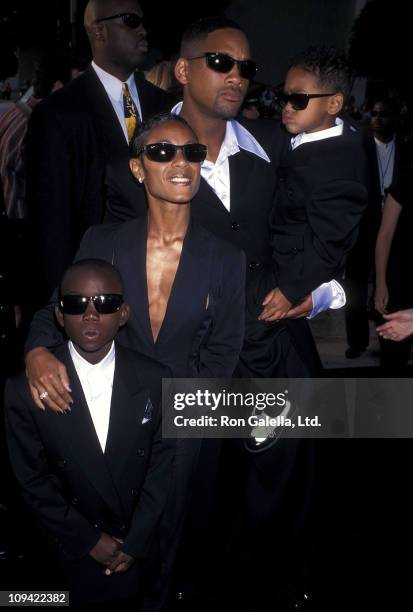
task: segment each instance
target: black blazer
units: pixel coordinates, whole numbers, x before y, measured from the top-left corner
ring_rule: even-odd
[[[243,341],[244,330],[245,276],[245,258],[242,252],[213,235],[195,221],[191,221],[184,243],[181,258],[172,289],[164,321],[155,344],[150,327],[146,274],[146,253],[147,217],[140,217],[125,223],[94,226],[85,234],[75,259],[94,257],[113,262],[122,274],[125,287],[125,300],[130,304],[131,312],[129,322],[117,335],[118,343],[141,352],[170,367],[174,376],[230,377],[236,365]],[[36,314],[31,327],[27,348],[38,346],[52,347],[61,343],[62,338],[53,321],[53,303]]]
[[[238,121],[254,136],[264,149],[271,161],[270,163],[243,149],[229,157],[230,187],[230,196],[231,204],[229,212],[205,180],[201,179],[200,188],[192,203],[192,211],[194,218],[211,231],[245,251],[247,259],[247,282],[261,267],[271,261],[270,235],[268,222],[276,187],[276,169],[282,150],[284,136],[280,131],[277,123],[270,121],[258,121],[242,119]]]
[[[109,429],[105,452],[102,452],[78,377],[66,343],[56,351],[56,355],[67,367],[71,383],[73,402],[71,412],[63,417],[49,410],[41,412],[32,401],[24,373],[9,381],[6,390],[6,414],[8,446],[12,465],[24,498],[49,536],[70,572],[73,580],[93,595],[102,590],[106,598],[124,596],[138,589],[138,564],[125,574],[107,579],[102,573],[102,567],[88,555],[103,531],[124,540],[124,550],[138,558],[145,558],[149,553],[166,498],[171,477],[173,446],[163,441],[161,434],[161,378],[170,376],[169,370],[147,358],[117,345]]]
[[[341,136],[303,144],[291,151],[286,152],[278,169],[278,187],[271,219],[273,254],[279,287],[293,305],[320,285],[341,274],[347,254],[356,240],[358,226],[367,202],[367,192],[365,184],[365,158],[360,135],[345,128]]]
[[[111,196],[113,182],[119,181],[122,185],[122,193],[116,195],[117,200],[121,199],[125,208],[135,205],[139,197],[140,188],[129,171],[129,148],[111,103],[93,68],[89,67],[85,72],[65,87],[38,104],[30,118],[26,140],[27,192],[29,219],[33,237],[33,253],[36,257],[37,271],[41,269],[41,279],[37,278],[40,305],[46,301],[59,281],[64,270],[72,260],[84,233],[89,226],[101,222],[107,201]],[[143,117],[170,109],[173,99],[168,94],[146,81],[142,73],[135,73],[135,79]],[[141,197],[142,213],[147,209]]]

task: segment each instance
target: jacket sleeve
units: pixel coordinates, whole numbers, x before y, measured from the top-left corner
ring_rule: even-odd
[[[30,407],[20,392],[20,387],[23,383],[15,383],[9,380],[6,387],[5,402],[6,426],[8,447],[11,464],[24,499],[46,531],[51,535],[55,544],[67,558],[74,559],[84,557],[93,548],[100,536],[100,530],[89,523],[71,504],[64,496],[58,479],[51,469],[47,459],[45,449],[38,428],[30,411]]]
[[[307,225],[304,235],[302,259],[302,273],[299,278],[292,278],[285,269],[279,280],[279,287],[289,300],[294,304],[324,282],[330,281],[343,267],[346,257],[356,240],[358,227],[367,202],[367,192],[364,184],[356,180],[336,180],[326,182],[315,188],[309,198],[309,203],[307,209]]]
[[[210,332],[205,341],[200,347],[199,360],[196,375],[203,378],[226,377],[231,377],[237,364],[244,339],[245,319],[245,305],[246,259],[244,253],[239,250],[232,249],[221,255],[220,260],[222,274],[218,296],[210,296],[215,303],[210,304],[212,318]]]

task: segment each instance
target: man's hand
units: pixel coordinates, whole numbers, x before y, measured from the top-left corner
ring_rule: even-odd
[[[279,288],[277,288],[270,291],[265,298],[262,304],[264,308],[261,314],[258,318],[260,320],[269,322],[273,321],[277,321],[286,317],[287,314],[291,307],[291,303],[282,293]]]
[[[119,551],[116,557],[109,567],[105,570],[105,574],[109,576],[112,574],[123,573],[127,571],[131,567],[135,561],[135,558],[126,553],[122,551]]]
[[[377,327],[378,334],[385,339],[389,339],[395,341],[402,341],[413,334],[413,309],[408,309],[386,315],[385,313],[383,316],[387,321],[387,322]]]
[[[308,316],[312,312],[313,308],[313,303],[312,296],[310,293],[301,303],[294,307],[289,310],[285,318],[288,319],[293,319],[300,318]]]
[[[26,374],[33,401],[39,409],[45,410],[45,405],[56,412],[64,413],[66,410],[70,410],[70,404],[72,400],[66,367],[49,351],[43,347],[38,347],[28,352],[25,359],[26,369]]]
[[[96,561],[101,564],[109,568],[113,563],[117,557],[121,546],[120,542],[103,531],[98,541],[94,547],[89,551],[89,555]]]

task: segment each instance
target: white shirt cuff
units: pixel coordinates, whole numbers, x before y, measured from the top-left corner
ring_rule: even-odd
[[[312,319],[320,313],[328,309],[338,309],[343,307],[346,303],[346,295],[344,289],[336,280],[333,280],[328,283],[324,283],[315,289],[312,293],[313,308],[310,314],[307,318]]]

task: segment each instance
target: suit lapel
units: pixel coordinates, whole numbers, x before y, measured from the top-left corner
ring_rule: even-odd
[[[63,417],[56,419],[56,425],[60,439],[64,440],[76,461],[94,487],[112,510],[118,514],[122,512],[117,492],[106,464],[105,458],[99,443],[82,388],[82,387],[68,349],[67,345],[59,357],[66,366],[71,383],[73,403],[71,412]]]
[[[126,465],[132,460],[131,455],[137,436],[145,425],[141,423],[145,415],[145,410],[149,401],[149,393],[147,389],[143,389],[140,381],[137,377],[134,365],[125,357],[121,347],[116,346],[116,360],[108,436],[105,451],[106,462],[114,479],[118,481]]]
[[[128,224],[126,230],[120,230],[116,237],[113,262],[120,270],[123,277],[125,289],[125,301],[131,305],[131,319],[128,328],[138,330],[137,334],[141,342],[143,340],[151,354],[153,346],[153,342],[149,316],[149,309],[147,291],[146,264],[147,220],[147,216],[145,215]]]
[[[117,159],[120,157],[128,157],[128,146],[121,126],[108,96],[104,88],[92,67],[89,67],[86,72],[86,94],[89,100],[89,104],[91,108],[91,113],[96,116],[100,134],[109,158]]]
[[[201,227],[191,219],[183,245],[181,257],[172,288],[164,320],[157,341],[157,345],[167,343],[172,335],[179,338],[180,326],[187,326],[187,321],[185,315],[187,311],[194,311],[194,305],[199,304],[206,309],[208,304],[208,293],[210,285],[211,269],[210,245]],[[186,303],[189,298],[192,305],[189,309]]]

